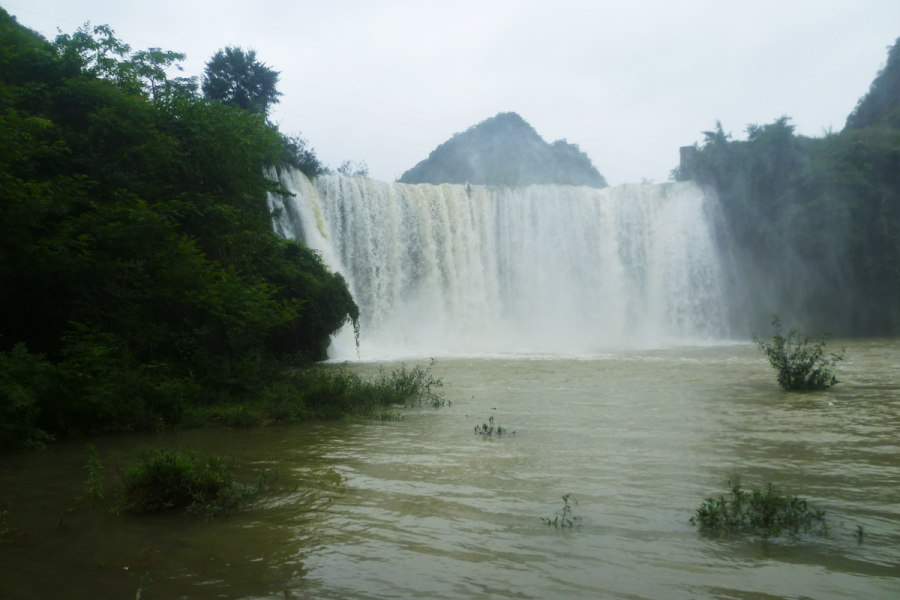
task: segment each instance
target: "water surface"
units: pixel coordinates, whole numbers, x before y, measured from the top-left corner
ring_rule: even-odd
[[[143,598],[702,598],[745,599],[800,598],[898,598],[900,586],[900,340],[848,342],[838,387],[816,394],[786,393],[775,386],[773,373],[755,348],[743,345],[622,352],[581,358],[513,357],[443,359],[434,367],[453,406],[402,409],[404,421],[314,424],[246,430],[206,430],[93,439],[112,483],[115,464],[128,465],[140,449],[164,445],[235,454],[245,481],[264,468],[280,474],[253,509],[210,522],[173,515],[147,518],[110,514],[108,503],[77,503],[87,474],[85,440],[57,445],[49,451],[0,459],[0,502],[8,502],[5,543],[0,546],[0,598],[133,598],[140,587]],[[752,537],[716,539],[702,536],[688,521],[705,496],[725,492],[729,476],[739,473],[747,487],[770,483],[827,511],[831,536],[763,541]],[[563,493],[577,498],[578,529],[560,531],[541,523],[561,508]],[[492,418],[507,431],[501,438],[475,436],[472,428]],[[393,364],[365,363],[350,367],[367,374]],[[854,535],[858,525],[866,532],[861,544]]]

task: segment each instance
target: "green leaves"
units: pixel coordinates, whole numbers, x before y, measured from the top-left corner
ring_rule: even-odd
[[[184,508],[193,514],[209,517],[226,515],[239,509],[250,501],[266,484],[266,476],[263,472],[257,486],[237,484],[234,480],[235,459],[227,460],[215,455],[206,455],[191,451],[175,451],[161,449],[141,454],[138,465],[121,474],[124,491],[123,503],[125,509],[132,513],[149,513]]]
[[[38,444],[48,433],[71,434],[154,427],[180,422],[190,404],[238,397],[249,400],[262,394],[266,378],[277,377],[284,356],[324,359],[330,334],[359,315],[344,281],[303,244],[282,240],[273,230],[266,194],[285,191],[265,175],[283,156],[283,136],[260,115],[195,96],[188,81],[172,86],[167,75],[185,55],[156,48],[134,53],[107,26],[83,27],[71,35],[60,34],[52,46],[0,11],[0,329],[0,446]],[[36,383],[54,375],[54,386]]]
[[[215,54],[206,65],[202,85],[203,94],[208,98],[258,115],[267,116],[271,106],[279,102],[278,98],[282,95],[277,89],[278,73],[256,59],[256,50],[245,51],[239,47],[228,46]]]
[[[750,492],[742,491],[740,478],[734,477],[729,483],[731,490],[731,497],[706,498],[690,521],[705,533],[726,534],[746,533],[758,535],[764,538],[778,536],[784,533],[794,536],[804,533],[824,535],[828,532],[824,511],[808,509],[806,500],[795,496],[781,496],[770,482],[764,491],[754,489]]]
[[[697,150],[696,158],[673,175],[680,179],[691,179],[714,188],[721,203],[731,256],[732,288],[736,321],[744,320],[750,328],[765,324],[773,311],[801,315],[806,329],[834,331],[837,335],[883,335],[900,330],[900,310],[895,299],[900,296],[900,140],[900,129],[885,126],[849,130],[815,139],[797,135],[789,118],[783,117],[769,124],[747,126],[747,141],[731,140],[718,121],[714,131],[704,132],[706,142]]]
[[[577,505],[577,501],[573,498],[571,494],[566,494],[560,497],[564,502],[563,508],[555,514],[554,518],[540,518],[548,526],[552,526],[556,528],[573,528],[576,521],[582,518],[574,516],[572,506]]]
[[[24,344],[17,344],[7,353],[0,351],[0,449],[23,447],[39,448],[54,438],[39,427],[37,423],[40,411],[39,401],[43,395],[55,389],[58,379],[57,369],[42,356],[29,354]]]
[[[800,333],[797,329],[793,329],[785,336],[781,334],[780,320],[775,316],[772,324],[774,332],[772,342],[762,342],[754,336],[753,340],[765,354],[770,363],[777,372],[777,381],[780,386],[788,390],[797,391],[822,390],[839,383],[833,372],[833,367],[843,359],[843,350],[825,357],[825,341],[812,339]]]

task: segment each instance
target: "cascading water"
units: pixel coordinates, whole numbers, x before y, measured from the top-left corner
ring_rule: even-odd
[[[695,342],[724,336],[719,263],[711,225],[718,203],[693,184],[630,185],[604,189],[564,186],[499,187],[389,183],[330,174],[312,182],[297,170],[282,171],[281,183],[296,195],[292,198],[270,197],[271,207],[284,211],[274,227],[285,237],[303,239],[331,268],[343,274],[361,311],[360,354],[362,358],[510,353],[590,354],[610,350]],[[331,358],[357,358],[351,335],[344,332],[335,339],[330,352]]]

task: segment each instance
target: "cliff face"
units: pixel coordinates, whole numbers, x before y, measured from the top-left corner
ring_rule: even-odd
[[[428,158],[403,174],[399,181],[403,183],[424,183],[439,184],[446,183],[496,185],[566,184],[599,188],[607,187],[606,181],[585,153],[575,144],[570,144],[564,139],[549,144],[517,113],[501,113],[453,136],[430,153]]]

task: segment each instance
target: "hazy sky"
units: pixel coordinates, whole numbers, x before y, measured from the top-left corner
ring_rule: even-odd
[[[135,50],[155,46],[186,53],[185,75],[201,75],[206,60],[226,44],[256,49],[259,59],[281,73],[280,90],[284,95],[271,116],[286,133],[301,132],[325,163],[336,168],[344,159],[366,160],[375,179],[393,180],[453,134],[500,112],[515,111],[527,120],[549,143],[562,137],[582,146],[612,186],[649,179],[664,181],[678,162],[678,147],[702,140],[701,131],[713,128],[716,118],[740,140],[748,123],[767,123],[788,114],[801,134],[817,136],[830,127],[838,131],[887,58],[886,50],[900,35],[900,0],[769,0],[545,1],[407,1],[393,0],[245,1],[0,0],[0,4],[22,23],[52,39],[58,27],[68,34],[85,22],[108,25]]]

